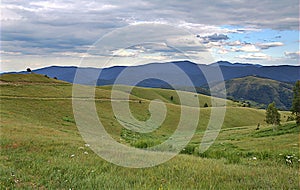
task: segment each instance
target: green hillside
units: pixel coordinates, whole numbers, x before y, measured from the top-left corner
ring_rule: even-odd
[[[278,127],[276,131],[264,123],[265,111],[257,109],[240,107],[234,102],[227,100],[227,108],[215,101],[212,106],[209,96],[190,94],[192,98],[199,98],[200,110],[199,124],[192,140],[180,154],[166,163],[150,168],[141,169],[125,168],[114,165],[97,156],[90,148],[86,146],[79,133],[74,119],[72,107],[72,85],[39,75],[32,75],[31,80],[21,78],[28,75],[2,75],[0,80],[6,82],[1,82],[1,133],[0,144],[1,148],[0,163],[0,189],[164,189],[297,189],[299,184],[298,172],[299,162],[299,128],[292,122],[285,123],[290,112],[281,112],[283,125]],[[98,115],[106,130],[115,140],[126,145],[141,148],[155,145],[164,141],[176,130],[180,117],[180,102],[175,92],[170,90],[135,88],[131,92],[129,104],[132,113],[138,120],[146,120],[150,117],[148,107],[151,100],[160,99],[165,102],[168,113],[166,118],[161,127],[153,132],[144,134],[133,132],[122,127],[114,116],[110,102],[111,92],[111,87],[96,87],[95,99]],[[209,150],[200,154],[198,148],[205,131],[212,109],[226,109],[226,116],[220,134],[217,139]],[[121,87],[117,93],[126,95],[128,87]],[[285,160],[287,155],[292,156],[292,164],[287,164]],[[208,103],[210,107],[203,108],[204,103]],[[255,130],[258,122],[261,130]]]
[[[50,79],[47,75],[43,75],[32,73],[28,74],[4,74],[0,75],[0,79],[1,83],[9,82],[20,83],[35,83],[33,84],[39,83],[44,83],[42,84],[50,83],[52,84],[57,83],[66,83],[66,82],[58,80],[51,78]]]
[[[258,106],[262,107],[266,107],[270,103],[274,101],[279,108],[285,110],[289,110],[291,106],[292,102],[293,90],[293,84],[282,82],[265,78],[262,78],[254,76],[247,76],[247,77],[232,79],[225,82],[226,86],[227,96],[237,100],[251,100],[253,104],[258,103]]]

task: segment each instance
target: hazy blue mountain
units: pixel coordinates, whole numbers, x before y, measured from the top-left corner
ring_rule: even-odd
[[[56,77],[61,80],[69,82],[74,82],[76,71],[83,74],[77,78],[77,83],[86,84],[109,85],[113,84],[120,74],[121,73],[126,73],[126,76],[120,77],[117,83],[118,84],[132,85],[138,79],[149,77],[147,80],[141,81],[135,85],[147,87],[156,87],[169,88],[171,84],[180,87],[184,87],[191,86],[183,78],[185,74],[189,76],[194,86],[199,87],[207,85],[207,82],[204,73],[213,76],[217,73],[218,69],[222,70],[224,80],[228,80],[248,76],[256,76],[284,82],[292,83],[300,79],[300,66],[291,66],[287,65],[277,66],[265,66],[248,64],[236,63],[233,64],[225,61],[221,61],[208,65],[198,64],[188,61],[176,61],[178,62],[154,63],[137,66],[117,66],[103,69],[97,68],[86,68],[68,67],[54,66],[33,70],[35,73],[47,75],[50,77]],[[160,78],[168,79],[169,84],[159,79]],[[219,79],[212,77],[213,78],[212,82],[219,82]]]
[[[210,66],[223,66],[234,67],[238,66],[239,67],[245,67],[250,66],[261,67],[263,66],[258,64],[242,63],[233,63],[226,61],[220,61],[210,64]]]

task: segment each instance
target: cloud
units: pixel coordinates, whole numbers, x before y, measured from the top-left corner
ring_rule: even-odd
[[[270,56],[266,55],[268,54],[260,53],[247,53],[249,54],[241,55],[237,56],[237,58],[239,58],[247,60],[263,60],[270,59]]]
[[[125,57],[133,57],[137,55],[138,53],[139,52],[128,49],[119,49],[117,50],[116,50],[112,52],[112,56]]]
[[[8,59],[0,59],[0,62],[3,63],[10,63],[12,61]]]
[[[215,34],[207,36],[202,37],[199,35],[196,36],[199,38],[201,38],[202,42],[203,43],[216,42],[226,40],[230,39],[229,38],[227,35],[223,34],[216,34],[215,32]]]
[[[231,50],[235,52],[258,52],[260,51],[255,45],[251,44],[246,44],[240,47],[232,47]]]
[[[281,42],[270,42],[266,43],[258,43],[255,45],[262,49],[268,49],[272,47],[284,46],[282,45],[285,45]]]
[[[17,55],[21,55],[23,53],[19,52],[10,52],[1,50],[0,53],[0,54],[4,55],[2,54],[7,55],[15,55],[13,56]]]
[[[218,54],[227,54],[229,51],[227,49],[223,48],[219,49],[217,51]]]
[[[92,44],[104,35],[116,29],[130,25],[134,25],[143,23],[164,24],[170,24],[184,30],[190,31],[193,35],[198,34],[203,38],[201,43],[207,43],[206,47],[194,45],[190,42],[178,38],[178,42],[182,42],[180,48],[186,51],[207,51],[207,48],[216,47],[230,46],[244,46],[239,39],[231,38],[237,41],[230,42],[231,34],[244,34],[259,31],[265,28],[277,30],[299,30],[299,9],[297,0],[273,1],[271,4],[269,0],[254,0],[250,2],[245,0],[226,1],[218,1],[194,0],[187,2],[179,0],[167,1],[134,0],[130,1],[112,0],[80,0],[82,1],[68,0],[63,1],[57,0],[30,0],[26,1],[10,0],[2,0],[1,5],[1,47],[4,52],[19,52],[23,55],[42,55],[46,58],[47,57],[62,55],[67,52],[68,56],[77,56],[88,50],[87,46]],[[274,44],[254,44],[257,48],[264,49],[280,45]],[[237,51],[252,52],[256,52],[256,48],[246,47],[238,47]],[[158,31],[167,38],[169,34],[165,31]]]
[[[300,55],[300,51],[296,52],[284,52],[285,56],[291,59],[297,59],[298,60]]]
[[[238,40],[235,41],[230,41],[226,43],[226,45],[231,46],[240,46],[246,44]]]
[[[95,57],[97,56],[93,55],[87,53],[73,52],[66,51],[68,52],[55,52],[54,55],[70,57],[83,58],[83,57],[86,58],[91,57]]]

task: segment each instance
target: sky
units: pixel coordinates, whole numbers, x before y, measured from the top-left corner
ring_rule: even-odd
[[[36,0],[1,0],[1,72],[26,70],[28,68],[35,69],[53,65],[66,66],[83,66],[100,67],[116,65],[130,65],[188,59],[200,64],[207,64],[221,60],[233,62],[252,63],[266,65],[299,65],[299,0],[254,0],[250,1],[244,0],[224,0],[220,1],[194,0],[187,1],[177,0],[168,1],[156,0],[133,0],[129,1],[117,0],[100,0],[96,1],[90,0],[50,0],[46,1]]]

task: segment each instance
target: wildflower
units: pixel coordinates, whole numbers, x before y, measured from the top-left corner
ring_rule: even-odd
[[[286,159],[286,163],[288,164],[292,164],[292,161],[288,159]]]
[[[89,153],[86,151],[83,153],[87,155]]]
[[[287,154],[286,158],[289,159],[292,157],[288,155]]]
[[[79,150],[83,150],[85,148],[83,147],[78,147]]]
[[[90,147],[90,145],[89,144],[85,144],[85,147]]]
[[[70,156],[71,158],[75,157],[75,154],[73,154]]]
[[[255,157],[253,157],[253,160],[257,160],[257,158]]]
[[[281,153],[278,155],[282,156],[284,154]]]

